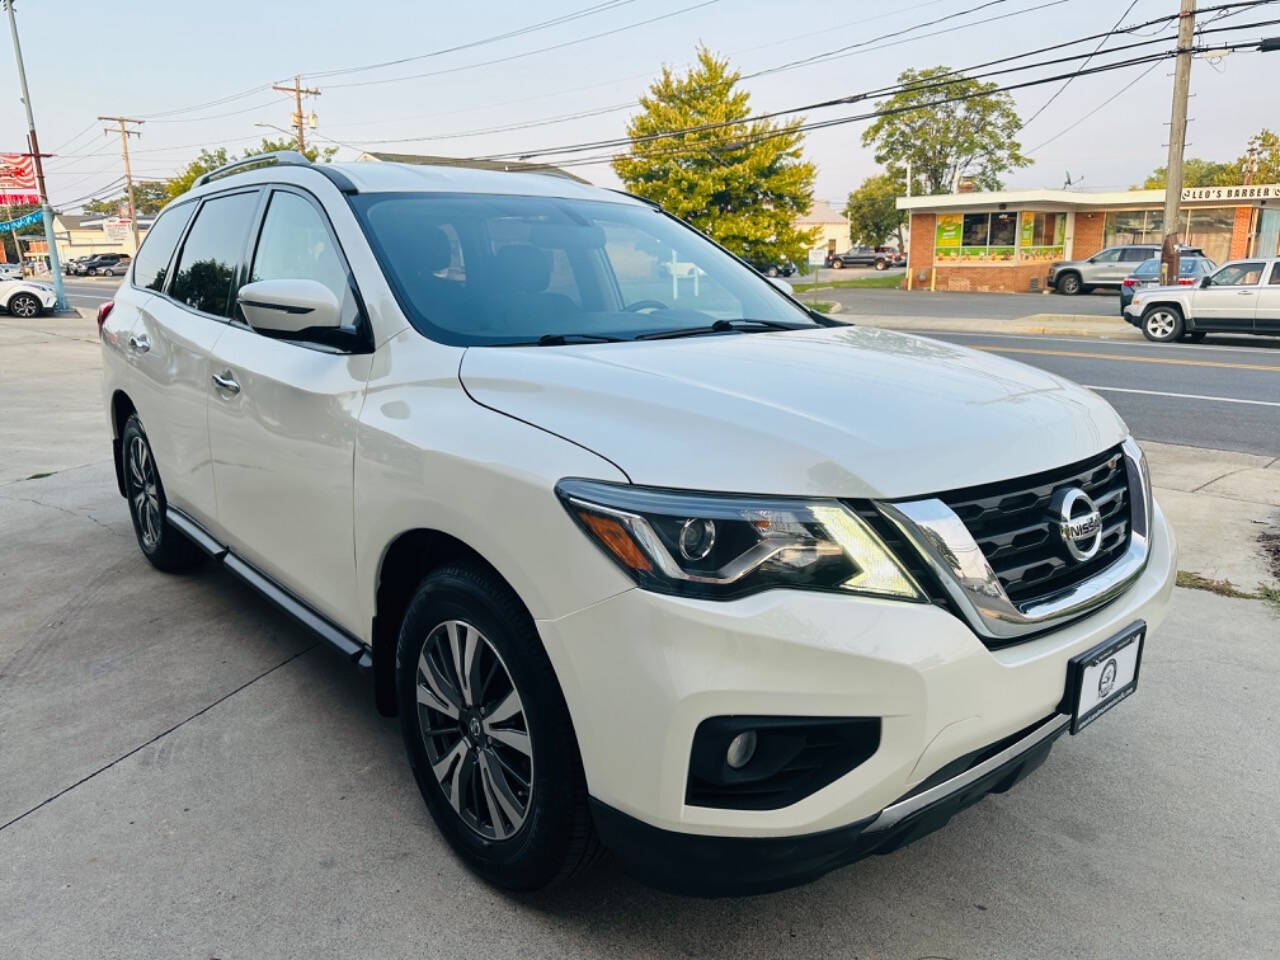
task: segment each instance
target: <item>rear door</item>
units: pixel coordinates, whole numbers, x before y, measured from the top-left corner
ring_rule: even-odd
[[[1269,278],[1258,291],[1255,315],[1254,332],[1261,334],[1280,335],[1280,261],[1276,261],[1271,264]]]
[[[288,339],[252,329],[237,306],[216,348],[211,376],[205,377],[209,392],[208,420],[219,525],[233,552],[351,633],[361,632],[351,613],[360,606],[355,601],[353,472],[356,429],[372,359],[372,339],[351,273],[321,205],[309,194],[293,187],[273,187],[257,228],[248,280],[311,279],[327,285],[343,306],[344,329]]]
[[[1259,299],[1260,283],[1267,264],[1263,261],[1241,261],[1225,265],[1206,279],[1207,286],[1196,288],[1191,295],[1191,304],[1196,328],[1203,330],[1230,330],[1252,332]]]
[[[250,222],[259,194],[254,190],[189,202],[168,210],[153,226],[134,269],[134,283],[156,293],[139,305],[139,316],[130,336],[130,355],[136,369],[134,402],[142,419],[170,503],[209,526],[215,517],[212,468],[210,460],[206,414],[209,374],[209,352],[224,329],[233,276],[239,271]],[[171,266],[158,240],[177,242],[174,232],[182,237]]]

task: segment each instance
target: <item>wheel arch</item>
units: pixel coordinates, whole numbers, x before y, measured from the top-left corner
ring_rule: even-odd
[[[126,495],[121,437],[124,425],[130,415],[136,413],[136,408],[128,394],[123,389],[118,389],[112,394],[110,409],[112,433],[112,442],[113,458],[118,489],[122,497]]]
[[[383,716],[395,716],[398,712],[395,678],[395,651],[401,622],[418,585],[427,574],[448,564],[464,561],[478,564],[507,587],[519,601],[519,594],[507,578],[477,550],[457,537],[437,529],[415,528],[400,532],[383,550],[375,580],[375,605],[371,630],[375,705]],[[532,618],[524,601],[520,600],[526,614]]]

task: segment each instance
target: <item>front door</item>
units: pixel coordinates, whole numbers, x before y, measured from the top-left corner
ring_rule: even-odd
[[[1204,280],[1204,285],[1194,290],[1190,297],[1196,330],[1221,330],[1252,331],[1262,275],[1266,263],[1262,261],[1239,261],[1224,266]]]
[[[301,192],[276,187],[268,201],[252,260],[249,280],[310,279],[326,284],[342,302],[348,343],[327,336],[323,342],[309,342],[304,335],[290,341],[250,328],[237,308],[215,351],[213,375],[206,379],[210,399],[208,418],[219,523],[233,552],[354,635],[366,632],[352,618],[355,602],[353,479],[356,428],[373,354],[353,349],[362,319],[350,275],[319,204]]]
[[[1255,332],[1280,335],[1280,260],[1271,264],[1269,280],[1261,286],[1258,292],[1254,328]]]

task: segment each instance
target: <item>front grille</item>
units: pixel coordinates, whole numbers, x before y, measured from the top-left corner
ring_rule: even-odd
[[[1130,490],[1125,462],[1119,447],[1081,462],[1029,477],[954,491],[939,496],[964,523],[985,555],[1011,601],[1021,606],[1044,599],[1091,577],[1121,557],[1128,547],[1131,534]],[[1056,519],[1050,515],[1050,501],[1057,490],[1072,487],[1081,487],[1096,504],[1104,524],[1100,551],[1088,561],[1080,562],[1069,554],[1058,533]]]

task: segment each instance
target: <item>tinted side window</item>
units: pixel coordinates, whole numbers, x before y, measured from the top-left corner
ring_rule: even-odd
[[[1091,262],[1098,263],[1110,263],[1118,261],[1123,248],[1109,248],[1102,251],[1093,257]]]
[[[1280,262],[1276,262],[1273,266],[1271,271],[1270,280],[1270,285],[1280,285]]]
[[[348,272],[339,254],[321,213],[306,199],[293,193],[278,190],[272,196],[263,224],[250,275],[250,282],[278,279],[307,279],[316,281],[329,288],[342,307],[343,325],[349,327],[355,324],[358,307],[348,279]]]
[[[243,254],[244,244],[258,200],[256,191],[209,199],[200,209],[179,255],[169,293],[173,297],[197,310],[221,316],[226,315],[232,283]]]
[[[195,206],[193,202],[166,209],[153,224],[138,252],[134,273],[134,283],[159,292],[163,287],[167,269],[178,241]]]

